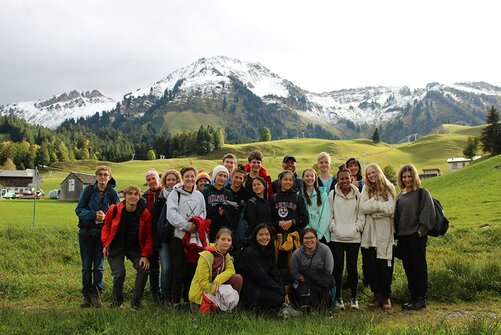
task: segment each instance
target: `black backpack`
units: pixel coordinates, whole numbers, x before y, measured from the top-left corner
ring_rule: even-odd
[[[445,213],[442,205],[438,199],[432,198],[433,203],[435,211],[435,220],[432,230],[428,231],[428,235],[435,237],[443,235],[446,233],[449,227],[449,220],[445,217]],[[421,208],[421,205],[423,189],[421,187],[418,192],[419,192],[418,196],[419,200],[419,208]]]
[[[166,217],[167,209],[167,201],[166,201],[162,208],[162,209],[160,213],[157,226],[157,230],[162,240],[165,238],[169,239],[171,236],[172,238],[175,228],[167,219]],[[178,205],[179,207],[180,199],[180,195],[177,191],[178,197]]]

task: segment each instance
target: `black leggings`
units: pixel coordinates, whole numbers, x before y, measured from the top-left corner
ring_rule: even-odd
[[[346,261],[348,276],[348,281],[351,291],[351,299],[357,298],[358,274],[357,265],[359,249],[360,249],[360,243],[352,243],[330,242],[329,246],[333,255],[334,261],[334,268],[333,273],[336,283],[336,299],[341,299],[342,281],[344,266],[344,257],[346,252]]]
[[[184,253],[184,246],[179,238],[174,237],[171,241],[172,265],[173,270],[172,287],[172,301],[175,303],[179,303],[182,295],[184,302],[188,302],[188,295],[192,279],[195,273],[197,263],[188,263]]]

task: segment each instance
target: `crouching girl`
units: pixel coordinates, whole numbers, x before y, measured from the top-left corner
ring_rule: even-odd
[[[198,305],[203,305],[204,300],[210,299],[218,308],[225,310],[230,310],[234,308],[238,302],[238,298],[243,282],[242,276],[235,273],[235,269],[233,264],[233,260],[229,253],[232,243],[232,234],[230,230],[226,228],[222,228],[217,232],[214,246],[210,246],[200,254],[195,274],[191,283],[189,294],[189,301]]]

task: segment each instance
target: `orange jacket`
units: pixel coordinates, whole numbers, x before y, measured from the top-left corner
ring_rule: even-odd
[[[125,207],[125,203],[121,202],[117,205],[112,205],[107,212],[104,222],[103,228],[101,232],[101,240],[104,247],[109,247],[115,236],[121,221],[121,214]],[[139,241],[141,249],[141,257],[150,257],[153,252],[152,221],[151,215],[145,207],[139,219]],[[115,215],[115,206],[117,206],[116,215]]]

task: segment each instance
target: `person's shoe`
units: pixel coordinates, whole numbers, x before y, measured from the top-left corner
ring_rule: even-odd
[[[284,303],[282,307],[278,313],[279,317],[283,318],[284,320],[289,318],[292,317],[296,317],[301,315],[303,314],[299,311],[293,308],[288,304]]]
[[[110,305],[110,308],[116,309],[120,309],[123,308],[123,303],[116,302],[112,302]]]
[[[335,304],[335,308],[341,310],[345,310],[345,306],[344,305],[343,299],[336,299]]]
[[[402,305],[402,309],[407,310],[409,310],[409,307],[416,303],[418,301],[418,297],[412,296],[410,301],[406,303],[405,303]]]
[[[83,301],[80,305],[81,308],[88,308],[92,306],[91,298],[91,294],[89,293],[84,293]]]
[[[373,300],[372,301],[369,305],[370,308],[377,308],[381,307],[382,303],[381,296],[380,294],[374,294]]]
[[[356,298],[352,298],[350,306],[351,310],[352,309],[358,310],[359,308],[358,300]]]
[[[132,300],[131,303],[131,308],[134,310],[139,310],[140,308],[140,301],[138,300]]]
[[[415,302],[407,307],[406,309],[409,310],[418,310],[422,309],[426,307],[426,299],[423,297],[419,297],[416,302]]]
[[[102,293],[97,292],[91,295],[91,303],[92,307],[98,308],[102,307],[101,294]]]
[[[386,310],[390,310],[392,307],[391,301],[388,297],[388,299],[384,299],[382,303],[382,308]]]

